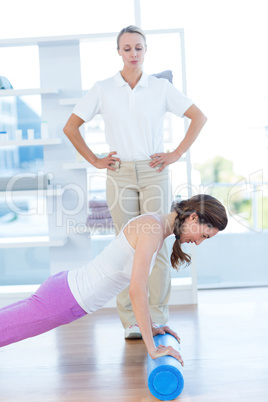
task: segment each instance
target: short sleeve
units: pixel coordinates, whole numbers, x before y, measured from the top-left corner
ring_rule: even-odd
[[[97,82],[86,94],[85,96],[81,98],[74,108],[72,112],[86,122],[88,122],[93,119],[96,115],[101,113],[100,108],[101,101],[100,97],[100,93]]]
[[[169,82],[165,79],[166,87],[166,111],[170,112],[182,118],[184,114],[191,105],[193,105],[193,101],[177,89]]]

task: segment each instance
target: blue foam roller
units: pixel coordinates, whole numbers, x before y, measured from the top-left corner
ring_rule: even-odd
[[[184,385],[184,381],[182,373],[182,368],[181,364],[178,360],[171,356],[163,356],[153,360],[148,354],[147,365],[148,387],[153,396],[154,396],[160,400],[167,401],[172,400],[179,396],[183,389]],[[168,334],[158,335],[154,337],[154,340],[156,347],[161,344],[165,346],[171,346],[176,350],[180,351],[179,343],[172,335]]]

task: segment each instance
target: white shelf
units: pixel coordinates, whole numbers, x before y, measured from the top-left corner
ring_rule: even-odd
[[[102,241],[113,240],[115,237],[116,236],[115,233],[110,233],[112,234],[95,234],[95,235],[93,234],[90,238],[90,240],[97,241],[97,242]],[[90,232],[90,230],[87,231]]]
[[[109,232],[108,230],[101,233],[98,232],[98,234],[96,233],[97,234],[92,233],[93,228],[88,226],[84,225],[82,229],[74,227],[72,229],[72,234],[84,235],[85,234],[91,234],[89,238],[91,239],[89,240],[100,241],[107,240],[111,240],[115,238],[115,232],[111,230]]]
[[[60,196],[63,194],[64,190],[63,188],[53,187],[50,187],[46,188],[48,189],[44,188],[29,190],[22,190],[4,191],[0,191],[0,199],[3,198],[23,197],[36,196]]]
[[[8,285],[0,286],[0,299],[14,298],[23,298],[28,297],[34,293],[36,292],[40,285],[36,285]]]
[[[117,36],[119,32],[100,32],[102,33],[81,34],[71,35],[39,37],[14,38],[8,39],[4,39],[0,40],[0,47],[24,46],[39,45],[49,45],[62,44],[87,41],[94,41],[102,39],[114,40]],[[172,28],[168,29],[145,30],[145,34],[149,35],[154,34],[174,34],[178,33],[183,34],[184,30],[180,28]]]
[[[9,248],[42,247],[60,247],[66,244],[67,240],[67,237],[59,237],[49,238],[49,236],[33,236],[29,237],[13,237],[1,239],[0,237],[0,248]]]
[[[171,278],[172,287],[175,289],[176,288],[181,288],[183,287],[187,289],[190,289],[192,285],[192,278],[190,277],[184,277],[180,278]]]
[[[0,143],[0,147],[4,146],[8,147],[9,146],[17,146],[21,147],[26,146],[39,146],[54,145],[58,145],[62,143],[62,139],[60,138],[47,138],[49,139],[45,139],[21,140],[13,140],[1,141]]]
[[[82,97],[78,97],[76,98],[63,98],[59,99],[59,105],[64,106],[68,106],[72,105],[72,106],[76,105],[81,98]]]
[[[0,97],[13,96],[36,95],[55,94],[57,94],[60,92],[56,89],[48,89],[34,88],[32,89],[4,89],[0,90]]]
[[[63,163],[62,165],[62,169],[65,170],[82,169],[86,169],[90,167],[92,168],[93,166],[88,163],[90,162],[70,162],[66,163]]]

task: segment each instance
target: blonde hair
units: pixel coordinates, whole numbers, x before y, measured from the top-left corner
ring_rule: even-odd
[[[117,37],[117,48],[119,51],[119,43],[121,36],[125,33],[135,33],[140,34],[143,38],[145,43],[145,47],[147,46],[146,43],[146,38],[145,34],[142,29],[136,26],[132,25],[131,25],[127,27],[122,29],[119,33]]]

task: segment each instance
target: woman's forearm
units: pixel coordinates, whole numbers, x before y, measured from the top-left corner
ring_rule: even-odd
[[[153,338],[152,329],[152,322],[150,314],[148,299],[148,294],[145,290],[144,292],[140,292],[130,293],[130,297],[134,313],[138,324],[142,334],[142,337],[150,356],[155,349],[156,349]]]

